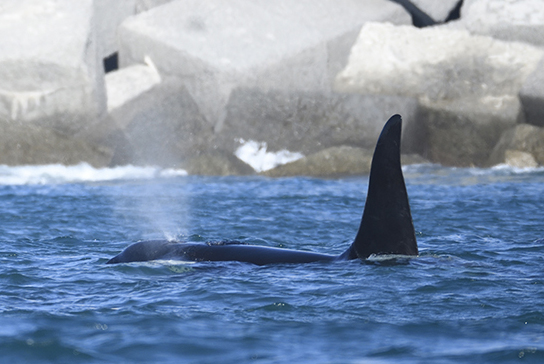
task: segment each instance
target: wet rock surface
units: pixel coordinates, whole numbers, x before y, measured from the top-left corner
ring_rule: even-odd
[[[31,164],[35,165],[52,164],[74,165],[84,161],[95,167],[109,166],[113,157],[114,151],[108,147],[87,141],[83,139],[67,136],[52,129],[40,127],[35,125],[0,121],[0,164],[7,165],[18,165]]]
[[[505,132],[491,153],[489,164],[495,165],[504,163],[514,165],[520,167],[534,167],[535,165],[544,165],[544,128],[526,124],[519,124]]]
[[[238,139],[266,142],[270,151],[287,150],[307,155],[333,146],[346,145],[373,148],[385,121],[391,116],[391,112],[404,115],[404,136],[403,145],[408,152],[416,143],[417,136],[413,131],[418,105],[414,98],[404,96],[340,94],[298,91],[267,91],[263,92],[255,89],[239,89],[232,92],[228,105],[227,115],[223,129],[218,137],[223,141],[224,149],[231,150],[239,145]]]
[[[370,166],[372,158],[372,150],[345,146],[328,148],[293,162],[288,163],[267,171],[260,173],[266,176],[273,177],[283,177],[301,175],[317,177],[337,177],[356,174],[368,174],[370,171]]]
[[[325,178],[334,178],[355,175],[364,175],[370,173],[373,151],[373,149],[368,149],[346,146],[338,146],[325,149],[295,161],[287,163],[266,171],[259,174],[270,177],[287,177],[300,175]],[[403,165],[429,163],[429,161],[416,154],[402,154],[401,161]]]
[[[421,154],[433,162],[449,166],[472,166],[485,167],[489,166],[489,155],[501,137],[502,133],[515,126],[522,118],[522,110],[518,99],[512,96],[469,99],[459,99],[448,101],[422,102],[421,119],[425,121],[423,131],[420,135],[425,146]]]

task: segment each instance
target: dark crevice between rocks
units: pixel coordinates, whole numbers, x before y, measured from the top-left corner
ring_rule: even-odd
[[[419,28],[434,25],[438,22],[435,21],[428,15],[408,0],[390,0],[397,3],[401,5],[411,14],[412,18],[413,25]]]
[[[461,10],[464,0],[460,0],[457,4],[450,12],[448,16],[445,21],[446,23],[450,21],[456,20],[460,18]]]
[[[118,53],[116,52],[103,59],[103,65],[105,74],[106,73],[114,71],[118,69],[119,68],[118,63]]]
[[[413,25],[419,28],[430,26],[443,23],[442,22],[438,22],[431,18],[430,16],[420,9],[409,0],[389,0],[399,4],[405,8],[411,15]],[[460,17],[460,10],[463,4],[463,0],[459,0],[457,4],[450,12],[444,23],[461,18]]]

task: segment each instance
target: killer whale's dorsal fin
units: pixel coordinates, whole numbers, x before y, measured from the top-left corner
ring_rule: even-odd
[[[372,162],[367,196],[361,223],[355,239],[349,250],[343,255],[350,259],[365,259],[374,254],[418,255],[418,250],[409,203],[400,161],[400,148],[402,124],[401,115],[394,115],[386,123],[378,139],[375,149]]]

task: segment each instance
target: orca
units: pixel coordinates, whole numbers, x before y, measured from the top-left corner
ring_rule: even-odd
[[[418,250],[409,203],[400,161],[400,151],[402,120],[400,115],[394,115],[385,124],[376,144],[371,167],[367,197],[359,229],[354,240],[347,250],[338,256],[320,253],[244,244],[236,241],[203,242],[184,242],[160,240],[143,241],[132,244],[119,254],[109,260],[107,264],[161,260],[176,260],[200,262],[205,261],[236,261],[262,265],[282,263],[307,263],[321,261],[341,261],[357,259],[366,259],[373,255],[398,255],[413,256],[418,255]]]

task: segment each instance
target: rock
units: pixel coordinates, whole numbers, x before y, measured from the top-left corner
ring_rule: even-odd
[[[544,46],[544,8],[542,0],[465,0],[461,12],[461,22],[464,27],[474,34],[481,34],[508,41],[517,41],[529,43],[539,46]]]
[[[203,118],[191,97],[178,79],[170,77],[158,83],[152,71],[142,66],[135,66],[127,70],[120,70],[117,76],[121,76],[126,71],[128,77],[122,78],[118,83],[107,86],[109,91],[117,87],[116,93],[128,88],[133,83],[135,88],[140,88],[141,92],[110,109],[110,113],[107,118],[87,129],[80,136],[112,148],[116,152],[111,163],[121,164],[153,165],[167,167],[183,168],[185,159],[197,156],[214,148],[212,130],[207,128]],[[139,74],[146,75],[148,81],[137,85],[144,79],[132,77]],[[107,80],[113,82],[113,76]]]
[[[432,162],[450,166],[475,166],[484,167],[489,165],[489,157],[503,132],[515,126],[522,118],[521,106],[517,97],[513,96],[505,96],[501,97],[488,97],[472,99],[458,99],[451,101],[422,102],[421,117],[425,126],[424,138],[419,142],[427,146],[422,155]]]
[[[321,177],[332,178],[336,177],[362,175],[369,174],[370,172],[373,150],[369,149],[346,146],[338,146],[325,149],[311,155],[260,173],[262,175],[270,177],[281,177],[298,176]],[[402,165],[429,163],[419,155],[412,154],[401,154]]]
[[[505,150],[505,164],[513,167],[522,168],[534,168],[538,166],[538,164],[534,158],[530,153],[524,152],[517,150]]]
[[[544,126],[544,59],[532,74],[528,77],[520,91],[519,95],[525,114],[525,120],[528,124],[532,124],[538,126]]]
[[[411,27],[377,23],[366,23],[363,27],[356,43],[352,49],[348,64],[344,70],[337,76],[335,85],[337,91],[372,94],[407,95],[426,98],[430,100],[442,100],[471,97],[517,95],[527,77],[533,71],[544,54],[543,50],[524,44],[498,41],[488,37],[471,35],[466,31],[435,27],[419,29]]]
[[[184,169],[191,175],[213,175],[217,176],[234,175],[250,175],[255,174],[255,171],[248,165],[229,153],[212,152],[188,159],[184,161]]]
[[[155,67],[152,65],[133,65],[107,74],[105,78],[108,99],[107,104],[108,112],[111,112],[124,104],[156,86],[161,82],[161,78]]]
[[[404,166],[418,164],[428,164],[431,162],[418,154],[401,154],[401,165]]]
[[[98,56],[102,59],[111,55],[119,50],[117,32],[118,26],[128,17],[135,14],[136,0],[117,0],[113,2],[110,0],[93,0],[97,37],[98,42],[97,47]]]
[[[438,27],[419,29],[388,24],[368,23],[363,26],[357,42],[354,46],[347,66],[336,78],[336,90],[363,94],[402,95],[417,97],[422,111],[417,119],[422,124],[413,126],[419,136],[420,153],[433,162],[456,166],[487,166],[490,153],[503,132],[523,120],[518,94],[524,82],[535,69],[544,55],[543,50],[523,43],[509,43],[482,36],[472,36],[467,31]]]
[[[369,0],[362,2],[346,0],[307,0],[294,2],[286,0],[272,1],[263,0],[209,1],[188,0],[184,1],[174,1],[127,19],[119,29],[121,46],[119,54],[121,66],[142,62],[144,56],[149,56],[162,74],[179,76],[209,125],[219,132],[223,125],[226,104],[231,91],[238,87],[257,87],[261,89],[290,89],[323,90],[330,89],[330,82],[347,57],[349,49],[361,25],[368,20],[390,20],[394,22],[409,23],[409,18],[402,8],[386,0]]]
[[[104,167],[109,165],[114,152],[110,149],[78,138],[68,137],[52,129],[43,128],[33,124],[0,120],[0,164],[7,165],[28,165],[55,164],[74,165],[85,161],[95,167]]]
[[[133,15],[150,10],[155,7],[165,4],[173,0],[117,0],[113,2],[110,0],[94,0],[94,9],[97,37],[97,50],[99,58],[106,58],[114,54],[119,51],[119,46],[117,30],[121,23],[127,18]]]
[[[238,88],[232,92],[227,108],[227,115],[224,128],[218,137],[223,149],[234,151],[239,145],[238,139],[266,142],[269,151],[287,150],[308,155],[333,146],[346,145],[368,148],[373,147],[384,124],[395,113],[401,114],[404,120],[403,151],[411,152],[418,149],[418,131],[413,128],[417,111],[417,101],[413,98],[394,96],[372,96],[310,92],[261,91],[257,89]]]
[[[0,72],[0,119],[15,122],[32,123],[40,127],[53,128],[59,132],[69,136],[86,126],[90,122],[104,114],[106,109],[106,101],[102,70],[97,59],[93,18],[93,0],[44,2],[40,0],[17,1],[13,0],[4,0],[1,5],[0,18]]]
[[[121,127],[120,131],[130,146],[131,163],[149,165],[157,165],[171,167],[183,166],[185,158],[199,155],[202,151],[206,151],[212,148],[209,144],[212,137],[212,130],[207,128],[203,118],[188,92],[183,88],[178,80],[164,81],[158,86],[127,103],[122,107],[111,113],[111,118],[115,120],[115,124]],[[126,148],[124,152],[120,150],[121,154],[126,154]]]
[[[174,0],[135,0],[136,4],[135,5],[136,13],[140,13],[146,11],[147,11],[155,7],[163,5],[172,1]]]
[[[161,77],[153,66],[140,64],[131,66],[108,73],[105,77],[105,81],[107,97],[107,108],[109,113],[106,117],[99,119],[88,125],[80,132],[76,136],[85,139],[89,139],[97,142],[101,142],[111,134],[118,130],[123,130],[130,122],[132,118],[125,118],[121,121],[117,122],[110,114],[121,115],[126,111],[126,104],[158,85],[161,81]],[[125,105],[125,109],[121,108]],[[152,98],[152,95],[147,96]]]
[[[346,146],[339,146],[325,149],[316,153],[290,163],[279,166],[273,169],[262,172],[261,175],[272,177],[276,177],[299,176],[299,175],[317,177],[334,177],[354,175],[368,174],[370,170],[370,166],[372,158],[372,151],[365,149]]]
[[[110,0],[94,0],[94,9],[97,37],[97,51],[100,58],[105,58],[119,51],[119,47],[117,30],[121,23],[127,18],[133,15],[150,10],[155,7],[165,4],[173,0],[116,0],[114,3]]]
[[[492,165],[506,163],[511,165],[519,162],[513,162],[514,158],[519,160],[519,156],[523,156],[525,164],[519,163],[527,167],[531,167],[531,159],[524,154],[530,154],[538,165],[544,165],[544,128],[526,124],[519,124],[503,133],[500,140],[494,148],[489,160],[489,164]]]

